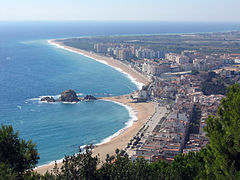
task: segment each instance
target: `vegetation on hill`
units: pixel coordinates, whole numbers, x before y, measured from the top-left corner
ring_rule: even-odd
[[[210,142],[206,147],[197,153],[179,154],[171,163],[161,160],[151,163],[141,158],[134,161],[130,160],[126,153],[123,151],[116,150],[116,156],[111,156],[107,155],[105,162],[99,167],[100,160],[98,156],[93,157],[91,147],[87,147],[86,151],[77,155],[67,156],[64,158],[63,165],[59,170],[56,166],[53,171],[42,176],[29,171],[34,167],[37,162],[38,158],[37,152],[34,145],[30,142],[26,142],[18,138],[18,134],[14,133],[11,126],[2,126],[0,130],[0,175],[0,179],[27,179],[70,180],[84,179],[88,180],[97,179],[101,180],[122,179],[170,179],[178,180],[203,179],[240,179],[240,92],[240,85],[236,84],[228,89],[226,98],[223,99],[219,108],[217,116],[209,116],[207,120],[207,125],[205,129]]]

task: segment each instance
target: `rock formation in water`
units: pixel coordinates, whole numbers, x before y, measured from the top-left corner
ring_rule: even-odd
[[[47,97],[42,97],[40,101],[53,102],[55,102],[55,99],[53,97],[45,96]]]
[[[68,90],[67,90],[61,93],[61,97],[60,95],[59,99],[60,103],[61,101],[64,102],[78,102],[79,100],[77,95],[75,91],[70,89]]]

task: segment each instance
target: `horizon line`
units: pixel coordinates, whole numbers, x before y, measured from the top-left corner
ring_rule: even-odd
[[[240,21],[211,21],[195,20],[197,21],[189,20],[191,21],[187,20],[96,20],[92,19],[86,20],[53,20],[32,20],[28,19],[24,20],[1,20],[0,18],[0,22],[164,22],[181,23],[240,23]]]

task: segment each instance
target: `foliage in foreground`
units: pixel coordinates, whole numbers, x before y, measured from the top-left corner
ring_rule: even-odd
[[[34,161],[26,161],[26,163],[20,171],[10,163],[11,157],[8,156],[9,160],[3,154],[4,150],[3,146],[0,153],[1,158],[0,169],[0,179],[19,179],[19,173],[22,174],[21,178],[26,179],[62,180],[74,180],[83,179],[90,180],[95,179],[99,180],[124,179],[142,179],[146,180],[155,179],[183,180],[198,179],[240,179],[240,85],[235,85],[228,89],[227,97],[223,99],[219,108],[218,116],[209,116],[207,122],[206,131],[210,141],[209,145],[198,153],[180,154],[176,157],[172,163],[168,163],[164,161],[160,161],[151,163],[141,158],[134,161],[131,161],[123,151],[116,150],[116,154],[115,158],[108,155],[105,162],[99,167],[100,162],[98,156],[93,157],[91,147],[86,148],[86,152],[71,156],[66,156],[63,165],[59,170],[57,167],[51,172],[47,172],[43,177],[30,171],[23,173],[26,167],[32,168],[34,166],[37,159]],[[9,130],[6,126],[2,126],[0,135],[1,141],[9,135],[14,139],[19,139],[16,134],[14,134],[11,128]],[[16,148],[12,144],[11,148]],[[18,159],[18,155],[13,154]],[[4,157],[6,161],[1,161]],[[27,146],[30,150],[34,149]],[[28,150],[23,151],[28,153]],[[20,162],[14,162],[17,164]]]
[[[31,142],[33,141],[26,141],[18,137],[18,132],[14,133],[12,126],[9,126],[1,125],[0,132],[0,178],[5,179],[11,179],[15,177],[21,177],[28,171],[34,168],[38,161],[39,157],[36,147],[37,146]]]
[[[63,165],[61,169],[55,168],[51,173],[47,173],[41,178],[45,179],[62,180],[62,179],[67,180],[85,179],[88,180],[109,180],[114,179],[118,180],[127,179],[131,180],[136,179],[141,180],[164,179],[183,179],[187,180],[196,178],[200,171],[204,169],[203,159],[200,153],[190,153],[186,155],[181,154],[176,157],[174,161],[170,164],[165,161],[160,161],[152,163],[141,158],[134,161],[131,161],[127,155],[123,153],[116,153],[115,159],[107,158],[105,164],[104,162],[98,170],[96,165],[99,163],[98,157],[92,157],[92,153],[89,149],[83,154],[79,154],[76,156],[66,157]]]
[[[220,106],[218,110],[218,117],[213,116],[209,116],[207,120],[207,124],[206,128],[207,136],[209,137],[210,143],[207,147],[207,151],[204,158],[206,166],[206,171],[209,176],[213,176],[219,179],[240,179],[240,85],[237,84],[228,89],[226,98],[223,99]]]

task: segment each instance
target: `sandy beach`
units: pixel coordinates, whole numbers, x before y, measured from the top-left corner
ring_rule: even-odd
[[[116,149],[121,149],[125,148],[127,144],[137,133],[141,128],[147,121],[154,112],[154,104],[153,102],[141,103],[133,103],[129,96],[127,94],[126,96],[112,97],[107,97],[102,99],[118,102],[127,105],[131,107],[137,112],[137,116],[138,120],[130,127],[118,136],[112,139],[108,142],[101,145],[97,147],[93,150],[93,155],[94,155],[100,154],[100,158],[103,162],[105,159],[107,154],[113,155],[114,154]]]
[[[76,48],[75,48],[68,46],[62,44],[64,43],[53,41],[55,40],[49,40],[48,42],[51,44],[67,50],[78,53],[96,60],[103,63],[107,64],[119,70],[119,69],[124,73],[129,75],[138,83],[142,85],[145,85],[149,83],[151,81],[148,79],[140,73],[134,70],[134,69],[118,60],[108,57],[99,55],[95,53],[90,52]]]
[[[117,102],[129,106],[134,109],[137,114],[138,120],[130,127],[126,129],[119,135],[113,138],[109,141],[94,148],[93,155],[99,155],[101,161],[105,160],[107,154],[114,155],[116,148],[121,149],[125,148],[127,144],[137,133],[141,128],[148,120],[154,112],[154,106],[153,102],[141,103],[133,103],[129,95],[122,95],[124,96],[110,97],[105,97],[101,99],[108,100]],[[134,80],[144,85],[149,83],[149,80],[139,73],[127,65],[117,60],[112,59],[107,57],[105,57],[75,48],[64,46],[61,44],[56,44],[52,41],[50,41],[51,44],[56,45],[60,47],[89,57],[99,61],[107,64],[114,67],[114,68],[118,68],[125,73],[129,74]],[[53,170],[54,164],[49,164],[36,168],[36,171],[41,174],[45,173],[47,170],[49,171]],[[62,162],[58,162],[58,167],[61,167]]]

